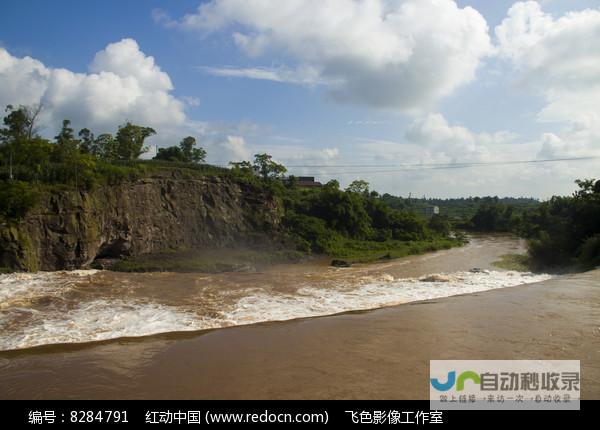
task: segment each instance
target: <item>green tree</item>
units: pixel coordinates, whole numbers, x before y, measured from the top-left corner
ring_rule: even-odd
[[[36,121],[42,110],[42,104],[30,107],[22,106],[16,108],[12,105],[8,105],[4,111],[9,114],[5,116],[3,121],[6,128],[2,132],[2,137],[15,140],[22,139],[31,139],[37,135]]]
[[[590,179],[576,181],[579,188],[571,197],[562,197],[554,196],[548,201],[541,204],[534,211],[523,214],[519,233],[528,238],[528,247],[529,255],[534,266],[541,269],[550,269],[563,266],[579,266],[586,269],[595,267],[600,261],[600,202],[600,193],[595,191],[596,182]]]
[[[79,143],[79,147],[81,152],[87,154],[100,155],[95,153],[94,152],[94,135],[88,128],[82,128],[78,134],[80,139]]]
[[[9,104],[4,111],[8,114],[2,119],[5,127],[0,132],[0,157],[8,164],[9,170],[9,178],[11,181],[14,177],[14,164],[20,164],[21,158],[26,157],[27,151],[26,144],[34,138],[38,138],[36,126],[36,120],[42,109],[42,105],[38,105],[31,107],[20,106],[16,108]]]
[[[196,144],[195,138],[188,136],[181,141],[178,147],[177,146],[173,146],[165,148],[159,148],[154,159],[177,162],[197,163],[201,163],[205,162],[206,152],[203,148],[195,148]]]
[[[287,172],[287,169],[281,164],[274,162],[271,155],[265,153],[261,154],[255,154],[253,166],[254,171],[260,176],[264,179],[273,178],[280,178],[283,174]]]
[[[435,214],[429,219],[428,227],[432,230],[444,236],[448,236],[451,231],[451,225],[449,220],[447,216]]]
[[[346,189],[346,191],[361,194],[365,194],[366,196],[369,192],[369,184],[367,181],[361,180],[354,180]]]
[[[184,161],[184,156],[180,147],[174,146],[164,148],[158,148],[157,154],[154,158],[155,160],[159,160],[176,162],[180,162]]]
[[[116,146],[118,158],[124,160],[135,160],[148,149],[144,147],[145,139],[157,133],[149,127],[138,126],[128,122],[126,124],[119,127],[116,137]]]
[[[54,153],[54,161],[63,162],[67,162],[76,159],[79,153],[79,142],[74,137],[74,130],[70,127],[71,122],[67,118],[62,122],[62,127],[59,133],[55,138],[56,147]]]
[[[98,136],[94,139],[91,151],[94,155],[98,156],[102,159],[109,161],[118,159],[118,143],[112,135],[108,133],[105,133]]]
[[[579,179],[574,182],[578,185],[579,189],[573,193],[574,197],[579,197],[584,198],[589,195],[594,193],[600,181],[597,182],[593,179],[587,179],[579,180]]]
[[[239,177],[248,178],[255,178],[255,172],[252,164],[248,161],[242,161],[240,162],[229,162],[230,167],[233,174]]]
[[[349,193],[339,190],[337,181],[330,181],[315,194],[311,203],[310,211],[308,214],[322,219],[327,223],[328,227],[348,237],[359,239],[366,239],[370,237],[372,233],[372,221],[366,211],[364,197],[354,193]]]
[[[497,197],[493,198],[487,198],[483,199],[470,221],[471,228],[477,231],[500,231],[504,232],[509,231],[513,228],[516,219],[513,215],[514,210],[512,206],[499,203],[499,199]]]
[[[183,157],[183,161],[197,163],[204,163],[207,153],[202,147],[195,148],[197,143],[195,138],[191,136],[186,136],[180,143],[179,147],[181,150]]]
[[[339,191],[340,187],[339,181],[333,179],[329,181],[324,185],[323,189],[327,190],[332,191],[334,190]]]

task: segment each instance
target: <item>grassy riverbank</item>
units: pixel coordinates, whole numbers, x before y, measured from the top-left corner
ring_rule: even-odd
[[[330,252],[331,257],[343,259],[351,263],[366,263],[389,259],[401,258],[411,255],[417,255],[464,245],[466,240],[452,239],[437,239],[418,241],[407,241],[389,240],[382,242],[365,241],[355,240],[344,240]]]
[[[213,273],[257,270],[275,264],[298,262],[305,259],[306,255],[298,251],[292,250],[263,250],[218,248],[220,249],[180,251],[167,251],[126,258],[108,265],[111,270],[125,272],[154,272],[158,271],[171,272],[194,272]]]
[[[456,239],[445,239],[415,242],[407,242],[390,240],[383,242],[348,240],[341,242],[330,254],[314,255],[290,249],[270,249],[224,248],[205,250],[173,251],[169,250],[158,253],[130,257],[119,260],[106,262],[106,268],[116,271],[125,272],[189,272],[212,273],[261,270],[274,264],[295,263],[302,262],[312,258],[333,259],[341,259],[350,264],[357,263],[367,263],[388,260],[431,252],[463,245],[466,242]],[[92,267],[102,267],[97,261]]]
[[[532,271],[531,261],[528,255],[520,254],[505,254],[500,257],[500,260],[493,262],[492,265],[499,268],[507,270],[511,270],[515,271],[524,272]]]

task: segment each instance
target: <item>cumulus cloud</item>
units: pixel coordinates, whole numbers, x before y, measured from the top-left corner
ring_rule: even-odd
[[[364,168],[346,169],[339,175],[345,184],[357,177],[367,179],[377,191],[403,195],[448,197],[489,194],[494,195],[531,195],[547,197],[550,193],[571,192],[573,179],[572,172],[562,166],[539,163],[535,164],[489,165],[484,163],[534,160],[540,144],[537,140],[523,141],[521,136],[502,130],[493,133],[477,132],[461,125],[454,124],[437,112],[417,117],[408,128],[403,139],[395,140],[358,139],[351,152],[367,166],[372,164],[378,168]],[[548,184],[554,184],[549,190]]]
[[[512,133],[505,131],[501,131],[494,133],[475,133],[463,126],[450,125],[444,116],[438,113],[432,113],[414,121],[407,131],[406,136],[409,141],[417,144],[425,151],[429,152],[429,158],[437,161],[453,163],[462,162],[473,162],[490,161],[493,154],[499,151],[506,153],[504,145],[514,140],[516,136]]]
[[[243,137],[239,136],[234,136],[228,135],[224,139],[217,141],[215,145],[213,145],[217,150],[219,154],[227,160],[240,161],[249,160],[251,156],[251,151]]]
[[[89,68],[89,73],[77,73],[66,69],[48,67],[39,61],[29,57],[19,58],[12,56],[5,48],[0,48],[0,105],[30,105],[40,103],[44,106],[44,124],[53,129],[65,118],[70,118],[77,127],[87,127],[100,131],[113,131],[118,124],[128,120],[155,127],[180,125],[185,122],[184,103],[176,98],[171,93],[173,86],[169,76],[156,65],[153,57],[145,55],[134,39],[124,39],[118,42],[113,43],[97,53]]]
[[[298,176],[315,176],[325,181],[336,177],[335,172],[340,170],[334,166],[339,162],[341,153],[340,149],[336,147],[329,147],[321,148],[295,144],[289,144],[285,145],[271,145],[261,146],[261,152],[265,151],[273,156],[277,161],[282,163],[288,167],[289,173]]]
[[[300,145],[287,145],[285,146],[269,146],[269,150],[280,159],[291,165],[299,165],[303,166],[308,165],[328,165],[336,161],[340,155],[340,150],[336,147],[317,148]]]
[[[235,45],[252,59],[269,55],[278,56],[291,62],[285,72],[261,68],[237,69],[210,69],[214,74],[301,83],[318,81],[328,83],[330,96],[336,101],[357,103],[409,112],[426,110],[439,99],[451,93],[458,87],[472,80],[481,59],[492,50],[486,20],[472,7],[459,8],[453,0],[289,0],[284,2],[235,0],[213,0],[199,6],[196,12],[175,21],[160,12],[155,12],[155,19],[170,27],[178,27],[207,34],[222,31],[229,32]]]
[[[545,133],[540,139],[541,148],[539,156],[543,157],[591,154],[598,153],[597,142],[600,135],[600,54],[597,42],[600,38],[600,9],[589,9],[567,13],[557,18],[545,13],[538,2],[529,1],[515,3],[510,9],[507,17],[495,30],[498,41],[498,54],[512,62],[523,85],[539,93],[544,97],[546,104],[537,115],[537,121],[563,123],[565,128],[558,134]]]
[[[538,161],[549,159],[583,157],[590,155],[590,148],[581,142],[592,141],[589,130],[583,128],[568,135],[569,139],[554,133],[545,133],[539,138],[525,140],[520,136],[504,131],[489,133],[479,133],[460,125],[453,124],[438,112],[416,118],[406,131],[404,140],[393,141],[360,139],[351,152],[365,164],[381,165],[378,169],[357,169],[341,175],[346,183],[359,176],[370,181],[374,189],[395,194],[444,197],[488,194],[493,195],[514,195],[549,197],[553,194],[569,194],[574,188],[573,182],[576,178],[597,177],[598,160],[543,163]],[[495,164],[509,161],[520,162],[516,164]],[[539,157],[535,163],[522,163],[527,160],[535,160]],[[475,163],[467,168],[463,165]]]
[[[8,104],[20,104],[31,105],[39,102],[47,87],[47,83],[50,72],[42,63],[29,57],[19,59],[10,55],[6,49],[0,47],[0,83],[0,103],[4,106]]]
[[[196,136],[201,146],[208,150],[209,159],[226,164],[227,160],[248,160],[253,153],[242,136],[256,133],[257,124],[245,122],[237,124],[211,123],[192,120],[185,115],[184,107],[197,107],[201,102],[195,97],[176,98],[172,93],[173,85],[169,75],[158,66],[153,57],[146,55],[134,39],[124,39],[107,46],[95,55],[87,73],[78,73],[62,68],[52,68],[35,59],[29,57],[19,58],[12,55],[4,48],[0,48],[0,106],[42,104],[44,108],[42,117],[43,133],[49,137],[53,136],[63,119],[69,118],[75,128],[88,127],[97,134],[105,132],[114,132],[125,120],[155,128],[158,134],[148,140],[149,150],[142,158],[150,158],[156,154],[157,147],[175,145],[186,135]]]
[[[412,192],[412,196],[443,197],[462,197],[472,195],[529,196],[548,197],[553,193],[570,193],[573,188],[573,179],[578,177],[563,166],[555,166],[550,164],[474,165],[463,167],[456,163],[533,159],[538,147],[537,142],[528,142],[518,145],[514,144],[498,143],[487,148],[490,151],[477,151],[467,158],[460,157],[459,146],[446,146],[446,153],[439,150],[445,146],[438,142],[426,144],[422,141],[373,141],[360,142],[354,149],[354,153],[362,157],[363,162],[382,165],[375,169],[346,169],[350,173],[336,174],[346,184],[355,178],[360,177],[370,182],[377,191],[406,196]],[[572,166],[581,169],[582,165],[578,163]]]
[[[537,157],[543,159],[567,158],[576,157],[591,157],[600,158],[600,148],[598,144],[600,141],[600,127],[575,127],[566,130],[560,133],[543,133],[539,139],[539,144],[540,148]],[[596,168],[600,167],[600,162],[596,161]]]

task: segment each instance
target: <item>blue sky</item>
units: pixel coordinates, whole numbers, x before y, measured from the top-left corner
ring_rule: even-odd
[[[295,174],[313,174],[323,181],[336,177],[344,184],[360,176],[381,192],[445,197],[490,194],[547,196],[572,192],[574,178],[600,176],[597,160],[459,169],[406,169],[403,164],[477,163],[599,156],[600,106],[600,50],[588,41],[600,32],[600,0],[550,0],[537,2],[445,0],[372,0],[366,13],[352,0],[274,2],[262,9],[261,2],[226,0],[199,2],[177,0],[111,1],[24,0],[2,4],[0,19],[0,83],[0,103],[17,105],[43,101],[46,111],[43,133],[52,136],[62,116],[69,115],[77,127],[91,127],[96,133],[113,131],[120,122],[132,120],[156,127],[158,135],[149,143],[160,146],[174,144],[190,133],[209,151],[209,161],[224,164],[267,151],[284,164],[302,166],[290,170]],[[387,13],[395,14],[395,21],[381,18]]]

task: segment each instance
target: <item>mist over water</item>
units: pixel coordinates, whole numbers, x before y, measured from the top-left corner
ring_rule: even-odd
[[[550,275],[500,271],[489,266],[501,254],[521,249],[518,239],[505,237],[474,238],[467,247],[377,264],[338,269],[321,264],[281,265],[263,272],[211,274],[154,273],[122,273],[88,270],[0,275],[0,350],[22,349],[45,344],[84,342],[126,337],[143,336],[167,332],[200,330],[261,322],[328,315],[347,311],[373,309],[397,304],[514,286],[549,279]],[[469,272],[474,267],[488,269],[478,273]]]

